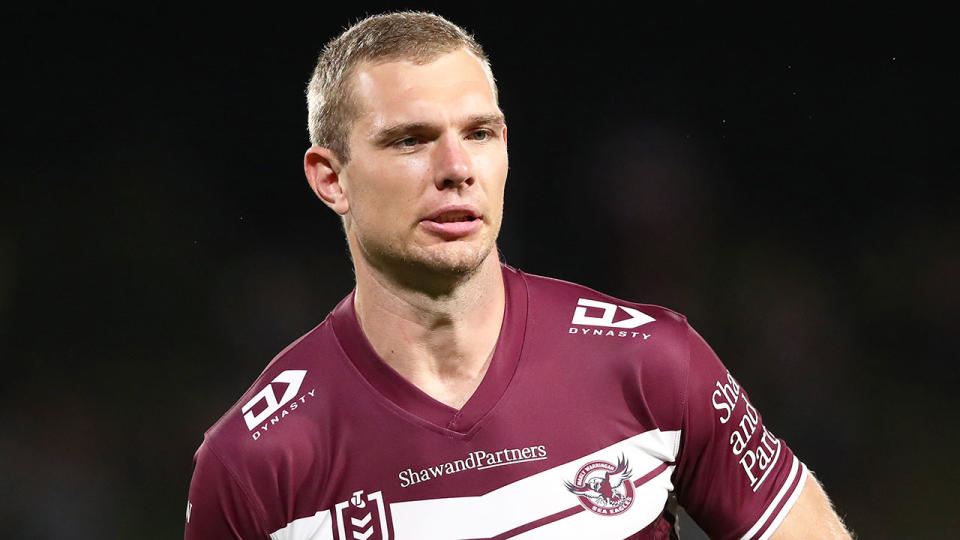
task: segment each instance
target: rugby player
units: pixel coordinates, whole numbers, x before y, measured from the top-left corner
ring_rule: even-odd
[[[310,147],[303,158],[306,177],[315,195],[341,217],[356,275],[356,288],[315,328],[278,354],[244,396],[209,430],[196,454],[186,518],[186,539],[449,539],[482,538],[604,539],[676,537],[675,514],[678,502],[714,538],[849,538],[817,480],[780,437],[767,427],[741,386],[682,315],[663,308],[621,300],[575,284],[528,274],[500,263],[496,247],[508,168],[507,128],[488,59],[474,38],[436,14],[405,12],[367,17],[326,45],[308,88]]]

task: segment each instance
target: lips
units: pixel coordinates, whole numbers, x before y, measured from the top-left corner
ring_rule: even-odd
[[[481,214],[474,207],[464,206],[447,206],[439,209],[420,221],[420,226],[429,232],[449,240],[465,237],[479,230],[483,223]]]
[[[479,219],[479,214],[470,208],[444,208],[430,215],[426,220],[439,223],[468,222]]]

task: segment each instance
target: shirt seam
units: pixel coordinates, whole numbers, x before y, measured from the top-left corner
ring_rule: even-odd
[[[261,533],[268,534],[264,525],[266,522],[266,510],[259,505],[255,503],[253,497],[251,497],[249,491],[240,480],[238,474],[234,471],[232,467],[228,465],[218,452],[212,443],[208,445],[210,452],[224,468],[230,478],[240,491],[247,504],[256,512],[260,513],[262,516],[253,516]]]
[[[689,390],[690,367],[692,363],[692,349],[690,341],[690,327],[685,317],[683,319],[686,331],[685,334],[686,358],[683,367],[683,383],[681,393],[681,415],[679,424],[681,427],[681,437],[677,438],[676,447],[677,462],[679,465],[680,455],[681,439],[685,442],[686,436],[689,431],[689,427],[686,423],[688,418],[689,395],[690,389]]]

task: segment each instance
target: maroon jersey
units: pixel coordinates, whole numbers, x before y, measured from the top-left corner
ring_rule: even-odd
[[[712,538],[767,538],[784,518],[803,487],[807,471],[783,442],[767,429],[742,388],[682,316],[664,308],[621,301],[571,283],[529,275],[504,266],[506,305],[501,332],[488,372],[470,400],[459,410],[438,402],[404,379],[377,356],[358,325],[351,294],[318,326],[279,354],[245,395],[208,432],[196,455],[187,511],[186,539],[254,538],[347,540],[520,538],[553,539],[669,538],[675,533],[667,502],[672,493]]]

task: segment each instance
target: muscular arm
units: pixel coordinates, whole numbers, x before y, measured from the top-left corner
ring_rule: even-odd
[[[776,530],[772,536],[772,540],[784,540],[812,538],[833,540],[842,539],[850,539],[852,536],[834,510],[826,494],[817,480],[810,474],[797,500],[782,523]]]

